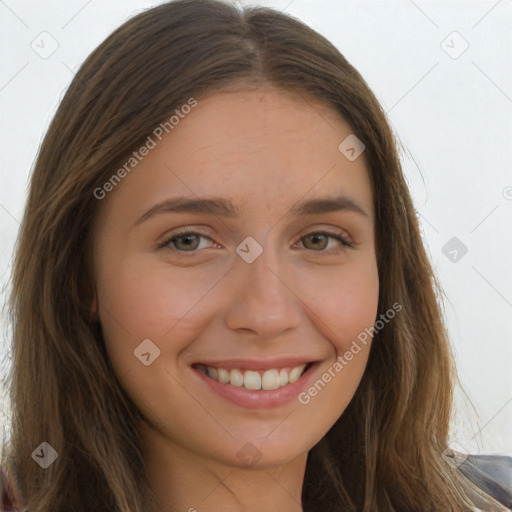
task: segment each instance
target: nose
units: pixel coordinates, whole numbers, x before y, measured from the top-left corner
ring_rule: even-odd
[[[279,257],[268,248],[264,248],[262,254],[250,264],[240,258],[235,264],[238,268],[233,269],[232,277],[235,281],[225,317],[226,324],[230,329],[250,331],[263,339],[277,338],[287,331],[296,328],[300,323],[302,310],[300,301],[293,289],[293,284],[290,280],[290,272],[285,272],[285,262],[279,261]]]

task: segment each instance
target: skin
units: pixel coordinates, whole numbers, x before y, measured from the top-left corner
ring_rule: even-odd
[[[204,359],[251,358],[304,355],[321,362],[312,383],[322,376],[365,328],[375,325],[379,287],[374,236],[374,213],[370,180],[364,154],[350,162],[337,147],[353,131],[334,111],[312,99],[267,87],[218,93],[199,99],[196,107],[103,199],[95,228],[94,261],[96,296],[92,308],[103,326],[108,353],[119,381],[147,419],[140,427],[150,483],[157,498],[154,511],[224,512],[273,510],[301,512],[301,493],[308,452],[338,419],[353,396],[366,366],[370,342],[305,406],[296,399],[282,406],[253,411],[234,404],[212,392],[189,366]],[[161,212],[137,224],[139,218],[158,203],[176,196],[225,198],[240,206],[241,214],[233,219],[200,213]],[[310,215],[292,216],[289,209],[300,201],[341,194],[349,195],[368,215],[346,210]],[[263,253],[249,265],[236,252],[236,247],[249,235],[261,245]],[[147,367],[133,353],[143,339],[151,339],[161,354]],[[191,241],[181,238],[163,248],[157,248],[179,228],[197,229],[206,237]],[[248,469],[237,455],[250,442],[260,456]],[[325,230],[343,235],[354,247],[347,247],[335,239],[306,236]]]

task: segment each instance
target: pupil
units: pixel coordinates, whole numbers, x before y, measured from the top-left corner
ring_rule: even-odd
[[[186,241],[185,242],[183,245],[188,248],[192,247],[191,246],[191,241],[193,245],[193,239],[198,237],[195,235],[185,235],[180,237],[182,241]]]
[[[319,241],[322,242],[318,239],[324,238],[325,240],[325,235],[317,234],[313,234],[315,235],[311,235],[310,237],[313,242],[313,244],[317,244]]]

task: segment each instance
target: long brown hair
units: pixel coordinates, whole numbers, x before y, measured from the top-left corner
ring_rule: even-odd
[[[447,444],[455,373],[437,296],[439,288],[422,243],[415,211],[403,176],[394,139],[383,110],[362,77],[329,41],[296,19],[270,8],[236,6],[213,0],[179,0],[160,5],[135,16],[110,35],[85,61],[68,89],[44,139],[32,174],[28,199],[16,249],[10,308],[13,329],[12,368],[9,378],[13,433],[5,448],[5,459],[29,512],[98,511],[144,512],[151,496],[144,472],[144,458],[136,427],[141,415],[119,384],[107,357],[100,325],[88,314],[95,283],[91,268],[92,227],[102,202],[94,194],[169,115],[192,98],[235,87],[253,87],[268,84],[325,102],[347,122],[365,146],[375,203],[377,260],[380,279],[379,314],[398,302],[403,306],[400,314],[374,337],[367,368],[352,402],[326,435],[309,453],[303,489],[304,511],[465,511],[472,508],[459,475],[440,456]],[[30,455],[44,441],[58,452],[58,461],[43,471]]]

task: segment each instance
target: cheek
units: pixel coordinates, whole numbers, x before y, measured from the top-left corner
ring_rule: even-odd
[[[144,258],[125,258],[116,265],[98,272],[97,286],[99,313],[109,355],[115,364],[124,366],[134,364],[133,352],[144,339],[151,339],[161,351],[162,361],[175,355],[193,338],[195,330],[203,323],[204,309],[210,294],[224,273],[220,273],[213,270],[171,269],[167,266],[148,263]]]
[[[298,400],[309,416],[315,418],[313,428],[324,433],[336,422],[352,399],[364,373],[370,350],[372,338],[370,328],[374,326],[377,314],[379,290],[379,280],[375,261],[371,258],[346,267],[338,267],[328,275],[314,275],[314,283],[308,278],[302,281],[301,289],[311,313],[310,316],[316,327],[330,343],[331,357],[319,368],[316,379],[299,395]]]
[[[360,258],[351,265],[332,267],[318,272],[304,273],[301,279],[299,292],[303,298],[305,304],[311,312],[310,316],[317,328],[334,347],[339,354],[349,350],[353,340],[367,329],[373,326],[376,320],[379,294],[379,278],[375,260],[370,254],[367,258]]]

